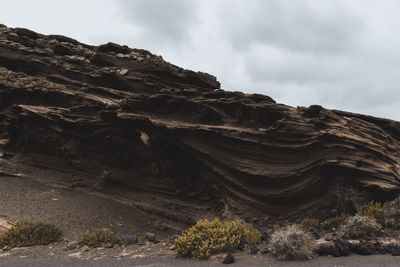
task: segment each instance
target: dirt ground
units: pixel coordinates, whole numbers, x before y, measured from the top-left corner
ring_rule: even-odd
[[[118,262],[123,262],[131,266],[142,266],[149,263],[159,266],[218,266],[225,254],[214,255],[207,261],[199,261],[177,258],[168,238],[174,235],[162,227],[162,219],[136,208],[83,190],[58,188],[42,184],[36,181],[18,177],[9,177],[1,176],[0,181],[0,219],[12,222],[24,220],[34,220],[52,223],[61,228],[64,234],[63,240],[54,244],[29,248],[15,248],[8,251],[0,251],[0,266],[19,266],[18,264],[24,262],[33,266],[80,266],[84,263],[94,267],[96,262],[101,266],[118,266]],[[353,266],[365,257],[347,258],[336,263],[336,258],[328,257],[320,257],[308,262],[282,262],[278,261],[268,254],[260,254],[252,255],[247,250],[235,252],[236,266],[258,266],[266,264],[265,266],[304,266]],[[85,248],[67,249],[67,245],[72,241],[76,241],[86,229],[108,228],[114,231],[120,237],[127,235],[138,235],[139,244],[127,246],[118,246],[111,248]],[[385,261],[384,266],[396,266],[396,257],[385,255],[380,257]],[[146,241],[144,237],[146,232],[155,232],[159,242],[155,243]],[[359,266],[379,266],[380,258],[374,258],[369,264]]]
[[[120,248],[106,249],[100,248],[87,251],[73,250],[64,250],[62,244],[57,244],[53,246],[30,248],[20,248],[5,252],[0,252],[0,266],[9,267],[32,266],[32,267],[63,266],[67,267],[90,266],[104,267],[133,266],[143,267],[158,266],[162,267],[171,266],[177,267],[194,266],[202,267],[209,266],[226,266],[225,264],[221,264],[222,254],[214,256],[209,260],[195,260],[184,258],[175,258],[173,252],[164,248],[162,243],[157,244],[151,244],[130,246],[126,248]],[[389,255],[380,255],[364,256],[354,255],[346,257],[332,257],[330,256],[318,257],[310,261],[281,261],[274,258],[270,255],[250,255],[244,252],[235,253],[235,262],[233,266],[243,267],[256,266],[280,267],[295,266],[312,267],[310,266],[323,267],[339,266],[360,267],[369,267],[398,266],[398,257],[394,257]]]
[[[75,191],[68,189],[56,188],[44,185],[38,182],[22,178],[14,177],[6,177],[2,176],[0,179],[0,218],[13,222],[24,220],[33,220],[46,222],[55,224],[63,231],[65,240],[70,241],[77,239],[86,229],[108,228],[115,232],[122,237],[125,235],[137,235],[140,240],[146,232],[154,232],[161,238],[168,235],[163,229],[161,219],[147,213],[137,208],[125,205],[115,201],[82,191]]]

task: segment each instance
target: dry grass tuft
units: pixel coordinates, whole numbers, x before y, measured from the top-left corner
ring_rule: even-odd
[[[320,221],[317,219],[307,217],[302,220],[301,225],[303,228],[308,230],[317,228],[320,224]]]
[[[19,247],[25,247],[41,245],[47,245],[51,243],[61,240],[62,232],[54,225],[41,222],[20,222],[15,224],[12,228],[3,234],[0,239],[0,246]]]
[[[86,245],[90,247],[99,247],[103,246],[107,244],[117,245],[122,243],[122,240],[118,238],[117,237],[115,233],[108,229],[97,229],[95,230],[87,230],[82,236],[79,242],[78,242],[80,246],[82,246]]]
[[[375,219],[370,217],[356,215],[347,219],[347,221],[343,224],[341,228],[341,233],[342,231],[343,235],[349,238],[358,238],[375,237],[379,235],[381,231],[382,226],[378,223],[377,223]]]
[[[346,213],[342,213],[334,217],[326,219],[323,221],[321,223],[322,228],[329,230],[333,228],[337,228],[341,226],[350,216],[350,215]]]
[[[279,259],[288,260],[303,260],[312,258],[312,240],[310,236],[303,230],[297,225],[291,225],[277,230],[272,234],[270,242],[270,249],[273,254]]]
[[[382,213],[382,220],[381,222],[385,227],[395,229],[399,229],[400,227],[400,197],[397,197],[397,198],[393,200],[382,205],[383,212]]]

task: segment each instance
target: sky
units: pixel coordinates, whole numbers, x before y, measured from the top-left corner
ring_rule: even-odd
[[[222,84],[222,89],[269,95],[278,102],[295,106],[321,105],[327,108],[344,110],[400,120],[400,1],[395,0],[182,0],[26,0],[1,0],[0,22],[10,27],[23,27],[47,34],[60,34],[72,37],[82,42],[97,45],[111,41],[137,48],[147,49],[172,63],[182,67],[215,75]]]

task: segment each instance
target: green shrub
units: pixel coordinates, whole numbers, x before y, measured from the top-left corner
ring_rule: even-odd
[[[213,221],[203,220],[198,221],[195,225],[188,229],[179,237],[175,239],[176,250],[179,256],[191,256],[200,259],[208,259],[213,253],[228,252],[237,249],[243,243],[252,245],[257,243],[261,237],[261,233],[257,230],[248,224],[236,221],[222,221],[218,219],[211,220]]]
[[[362,206],[357,209],[357,214],[361,216],[369,217],[374,218],[377,222],[382,223],[383,221],[384,215],[384,211],[387,207],[388,206],[387,203],[383,204],[373,201],[369,203]]]
[[[11,229],[4,233],[0,239],[0,246],[21,247],[25,247],[41,245],[47,245],[51,243],[59,241],[63,233],[54,225],[41,222],[20,222],[15,224]]]
[[[87,230],[82,236],[78,243],[81,247],[82,246],[86,245],[90,247],[100,247],[107,244],[117,245],[122,243],[122,241],[118,238],[117,237],[115,233],[108,229],[96,229],[94,230]]]
[[[303,230],[297,225],[291,225],[279,229],[274,232],[271,236],[270,245],[270,249],[273,254],[279,259],[288,260],[297,260],[312,259],[312,240],[310,236]]]
[[[400,197],[393,200],[382,204],[374,201],[362,206],[357,210],[357,214],[373,218],[379,223],[388,228],[396,229],[400,229]]]
[[[374,218],[365,216],[355,215],[356,216],[349,217],[346,221],[342,226],[341,229],[341,233],[345,236],[349,238],[360,238],[375,237],[380,235],[382,226],[378,223],[376,221]]]

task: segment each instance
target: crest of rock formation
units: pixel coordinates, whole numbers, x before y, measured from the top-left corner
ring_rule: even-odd
[[[394,121],[340,111],[328,110],[319,106],[293,107],[277,103],[268,96],[221,90],[218,80],[209,74],[182,69],[147,51],[111,43],[98,46],[90,46],[64,36],[39,34],[23,28],[12,29],[2,25],[0,29],[0,176],[13,176],[25,179],[34,179],[49,185],[85,191],[133,206],[163,217],[167,220],[189,223],[202,216],[236,215],[247,218],[312,212],[318,210],[349,210],[364,201],[374,199],[381,200],[393,197],[400,190],[400,123]]]

